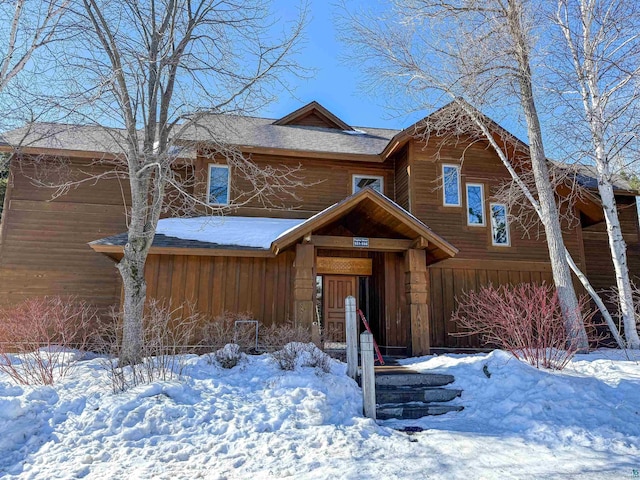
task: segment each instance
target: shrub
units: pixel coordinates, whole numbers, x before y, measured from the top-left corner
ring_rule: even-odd
[[[330,372],[331,365],[331,361],[330,357],[319,349],[315,344],[311,343],[292,342],[287,344],[280,350],[273,352],[272,355],[281,370],[291,371],[301,367],[308,367],[317,368],[326,373]]]
[[[452,318],[465,332],[454,335],[479,335],[485,343],[509,351],[517,358],[534,366],[560,370],[565,366],[575,353],[575,349],[569,347],[555,288],[545,285],[521,284],[516,286],[484,287],[479,290],[466,293],[459,299],[459,306]],[[587,314],[585,320],[591,328],[590,320],[593,314]],[[581,302],[581,311],[586,304],[584,298]]]
[[[89,344],[90,335],[98,323],[97,310],[85,302],[73,298],[51,297],[29,299],[13,308],[0,312],[0,370],[10,376],[15,382],[25,385],[51,385],[58,379],[67,375],[79,357],[77,353],[69,350],[84,352]]]
[[[235,344],[227,344],[222,348],[216,351],[213,355],[214,359],[221,367],[226,369],[230,369],[236,366],[240,361],[243,357],[243,354],[241,353],[239,345]]]
[[[311,333],[308,329],[301,327],[297,327],[289,323],[280,325],[274,324],[268,327],[261,326],[260,331],[260,344],[265,350],[270,351],[280,350],[286,345],[293,342],[300,343],[308,343],[312,341]]]
[[[619,291],[616,285],[605,291],[605,293],[607,302],[612,305],[618,318],[622,320],[622,308],[620,302]],[[637,327],[640,327],[640,287],[635,282],[631,281],[632,298],[634,307],[634,313]],[[619,325],[618,331],[622,332],[622,325]]]
[[[119,366],[116,360],[109,359],[104,363],[111,376],[113,392],[120,392],[137,385],[150,383],[157,380],[167,380],[181,377],[185,365],[182,354],[196,353],[200,347],[196,340],[199,326],[203,321],[203,316],[194,309],[193,305],[185,303],[173,309],[170,303],[150,300],[143,319],[143,331],[142,364]],[[101,350],[117,358],[120,354],[122,334],[122,315],[118,312],[113,312],[111,319],[100,332]]]
[[[202,339],[202,345],[212,350],[217,350],[222,348],[228,344],[237,344],[242,352],[255,352],[256,348],[256,328],[254,323],[238,324],[235,322],[247,322],[253,320],[253,316],[250,312],[238,313],[224,312],[211,320],[205,322],[200,332]]]

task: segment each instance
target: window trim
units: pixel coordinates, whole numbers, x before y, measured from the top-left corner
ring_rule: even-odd
[[[461,170],[459,165],[451,164],[442,164],[441,172],[442,174],[442,182],[443,202],[443,206],[448,207],[461,207],[462,205],[461,177]],[[457,173],[457,181],[458,199],[458,203],[447,203],[446,199],[445,184],[445,167],[450,167],[455,169]]]
[[[490,202],[491,229],[491,238],[492,246],[499,247],[510,247],[511,245],[510,226],[509,228],[508,212],[507,205],[503,203],[497,202]],[[493,220],[493,206],[502,206],[504,209],[505,215],[506,231],[507,243],[495,243],[494,229]]]
[[[357,174],[352,174],[352,194],[358,193],[356,191],[356,178],[362,178],[380,180],[380,182],[381,192],[378,192],[384,195],[384,176],[371,175],[363,174],[359,174],[355,173]]]
[[[229,165],[220,164],[214,163],[209,163],[207,171],[208,172],[207,179],[207,188],[206,192],[208,205],[230,205],[231,180],[230,172]],[[225,203],[217,202],[211,202],[210,194],[211,180],[211,172],[213,168],[222,168],[227,170],[227,197]]]
[[[486,227],[487,224],[486,219],[485,203],[484,188],[484,184],[471,182],[465,183],[466,209],[467,226],[474,227]],[[482,212],[482,223],[470,223],[469,204],[469,187],[480,187],[481,194]]]

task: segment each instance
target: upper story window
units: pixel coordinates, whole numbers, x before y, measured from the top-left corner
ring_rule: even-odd
[[[490,203],[492,235],[492,244],[495,246],[510,246],[510,241],[509,228],[508,224],[507,209],[506,205],[497,203]]]
[[[209,204],[225,205],[229,203],[229,167],[225,165],[219,165],[209,164],[208,189],[208,195],[207,200]]]
[[[357,175],[353,175],[353,184],[352,193],[356,193],[361,190],[367,187],[371,187],[371,188],[379,193],[383,194],[383,177],[381,176]]]
[[[484,189],[482,184],[466,183],[467,205],[467,224],[471,226],[485,226],[484,193]]]
[[[443,191],[443,200],[445,206],[461,206],[460,181],[460,167],[456,165],[442,165]]]

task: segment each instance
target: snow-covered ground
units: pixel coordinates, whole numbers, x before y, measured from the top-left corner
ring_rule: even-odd
[[[407,422],[387,422],[381,425],[362,417],[359,388],[344,375],[344,365],[335,362],[329,375],[306,367],[293,372],[279,371],[269,356],[252,357],[236,368],[227,371],[208,363],[206,357],[190,357],[183,382],[159,382],[118,394],[111,393],[108,377],[99,359],[83,361],[73,373],[52,387],[18,387],[0,373],[0,478],[94,478],[239,479],[302,478],[306,479],[515,478],[634,478],[640,470],[640,354],[629,360],[620,352],[605,350],[576,357],[563,372],[538,371],[517,361],[504,352],[474,355],[444,355],[410,360],[413,368],[456,375],[455,386],[465,391],[457,401],[466,407],[462,412]],[[409,434],[393,429],[410,425],[425,428],[422,433]]]

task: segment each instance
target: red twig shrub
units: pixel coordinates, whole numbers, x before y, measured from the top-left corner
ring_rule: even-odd
[[[454,335],[478,335],[487,344],[509,351],[517,358],[534,366],[560,370],[565,367],[576,351],[568,346],[567,338],[555,288],[544,284],[538,285],[524,283],[516,286],[501,286],[496,288],[491,285],[464,294],[458,301],[459,306],[452,318],[465,332]],[[584,318],[589,327],[592,314],[588,314]],[[580,306],[583,311],[586,303],[583,299]]]
[[[83,351],[87,348],[92,331],[96,328],[98,321],[97,310],[85,302],[79,301],[73,298],[45,297],[28,300],[15,307],[0,312],[0,370],[10,376],[15,382],[25,385],[49,385],[68,374],[79,354],[70,350]]]

